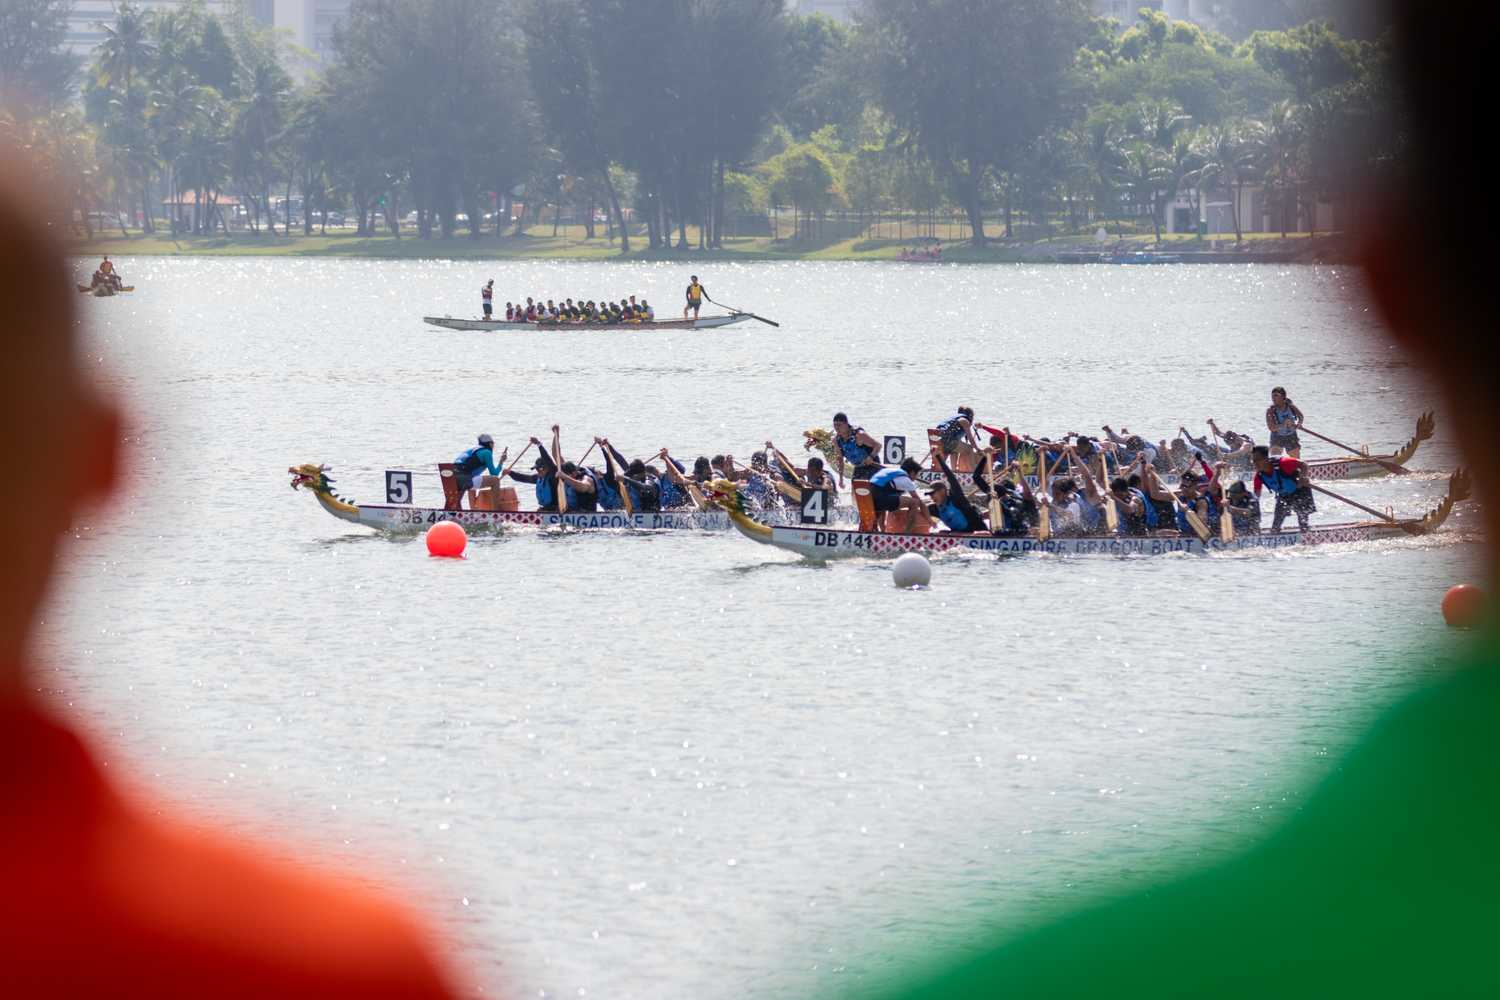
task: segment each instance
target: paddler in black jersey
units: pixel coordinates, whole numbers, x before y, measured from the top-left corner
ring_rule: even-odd
[[[683,314],[684,319],[688,318],[691,311],[693,319],[697,320],[702,303],[707,296],[706,289],[699,282],[698,276],[692,275],[690,279],[690,283],[686,290],[686,303]]]

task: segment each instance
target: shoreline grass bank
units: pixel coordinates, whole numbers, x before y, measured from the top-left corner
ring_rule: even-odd
[[[769,237],[728,238],[722,249],[675,248],[651,250],[633,235],[631,254],[621,255],[618,244],[601,236],[586,240],[581,229],[552,236],[551,226],[539,226],[523,234],[439,237],[424,240],[413,236],[358,236],[349,231],[305,236],[295,230],[292,236],[244,233],[193,236],[96,234],[95,239],[75,241],[69,249],[77,255],[238,256],[330,257],[384,259],[664,261],[898,261],[903,249],[915,245],[912,239],[866,238],[819,241],[775,240]],[[1282,239],[1279,234],[1248,234],[1238,248],[1233,238],[1218,240],[1217,251],[1242,256],[1248,262],[1271,256],[1306,263],[1350,263],[1354,261],[1353,242],[1344,234],[1297,235]],[[1032,241],[994,241],[982,250],[963,243],[944,243],[941,261],[953,263],[1052,263],[1058,254],[1097,252],[1101,246],[1092,239],[1071,236]],[[1165,235],[1159,244],[1150,235],[1115,238],[1107,247],[1133,251],[1153,248],[1189,257],[1214,250],[1213,242],[1186,235]]]

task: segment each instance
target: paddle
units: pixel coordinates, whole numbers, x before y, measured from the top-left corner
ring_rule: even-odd
[[[990,529],[993,534],[999,534],[1004,528],[1003,508],[997,496],[995,470],[995,450],[991,448],[986,450],[987,460],[987,478],[989,489],[988,513]]]
[[[520,461],[523,456],[532,448],[532,442],[528,442],[526,446],[506,468],[502,472],[499,478],[504,479]]]
[[[556,474],[554,479],[557,507],[560,514],[566,514],[568,509],[565,487],[562,477],[562,467],[563,461],[560,450],[560,433],[558,425],[553,425],[552,429],[553,457],[556,463]]]
[[[1413,535],[1419,535],[1424,533],[1419,525],[1399,520],[1390,515],[1372,508],[1339,494],[1315,484],[1309,483],[1310,488],[1315,491],[1324,494],[1374,516]]]
[[[1104,502],[1106,526],[1109,533],[1113,535],[1119,531],[1119,517],[1116,503],[1109,487],[1108,468],[1102,449],[1098,455],[1100,468],[1102,491],[1104,495]]]
[[[734,314],[743,315],[779,329],[780,324],[776,322],[746,311],[729,306],[711,299],[705,293],[704,297],[706,301],[727,309]]]
[[[660,457],[671,471],[668,476],[669,479],[675,478],[694,502],[699,511],[709,510],[709,504],[693,480],[678,471],[667,450],[663,448],[659,453]]]
[[[1038,464],[1039,489],[1037,499],[1039,512],[1038,525],[1038,540],[1045,541],[1050,539],[1051,532],[1050,513],[1051,498],[1048,489],[1048,478],[1047,459],[1045,449],[1038,448],[1039,459]]]
[[[1220,490],[1220,537],[1222,542],[1226,544],[1234,542],[1235,534],[1232,515],[1229,508],[1228,488],[1226,482],[1228,470],[1227,463],[1219,462],[1217,466],[1218,482]]]
[[[1175,492],[1167,490],[1153,467],[1148,465],[1144,467],[1157,482],[1158,486],[1168,493],[1171,498],[1174,510],[1180,511],[1194,533],[1200,541],[1206,544],[1210,541],[1211,533],[1192,504],[1184,505]]]
[[[1373,462],[1388,472],[1401,475],[1410,474],[1408,470],[1402,466],[1373,456],[1305,427],[1301,425],[1299,429],[1313,436],[1350,452],[1362,459]]]
[[[795,468],[785,455],[768,440],[765,444],[767,449],[782,465],[784,478],[773,480],[775,486],[784,496],[800,505],[803,491],[806,487]]]
[[[629,486],[625,483],[622,475],[616,468],[612,451],[607,439],[603,439],[605,446],[603,450],[607,473],[614,481],[620,494],[623,508],[628,516],[635,514],[630,494]],[[600,439],[595,439],[597,444]]]

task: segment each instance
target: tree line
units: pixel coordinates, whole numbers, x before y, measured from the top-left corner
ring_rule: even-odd
[[[1240,192],[1254,184],[1283,230],[1315,217],[1317,202],[1349,197],[1371,173],[1395,168],[1403,134],[1387,82],[1387,45],[1379,38],[1345,38],[1325,19],[1258,29],[1237,40],[1144,8],[1129,27],[1091,15],[1088,0],[864,0],[852,25],[788,13],[779,0],[353,0],[323,64],[294,78],[297,52],[238,5],[216,14],[199,2],[148,10],[124,0],[101,26],[104,38],[85,65],[64,52],[68,0],[11,0],[0,13],[0,142],[24,147],[48,164],[85,231],[93,208],[117,211],[126,224],[199,234],[229,228],[224,196],[238,200],[245,227],[270,234],[308,233],[345,213],[358,233],[439,238],[534,226],[550,207],[554,226],[566,211],[593,237],[599,224],[628,254],[636,237],[652,248],[720,247],[738,218],[790,205],[798,238],[834,208],[866,217],[902,210],[963,217],[976,245],[999,233],[1077,231],[1101,223],[1159,230],[1173,198],[1229,197],[1238,237]]]

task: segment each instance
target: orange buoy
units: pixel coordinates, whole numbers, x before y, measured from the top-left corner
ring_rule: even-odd
[[[461,557],[466,547],[467,541],[466,531],[454,521],[441,521],[429,528],[425,536],[427,548],[431,556],[453,558]]]
[[[1459,628],[1473,628],[1478,626],[1483,618],[1487,598],[1483,588],[1470,584],[1459,584],[1450,588],[1442,598],[1441,609],[1444,618],[1449,626]]]

